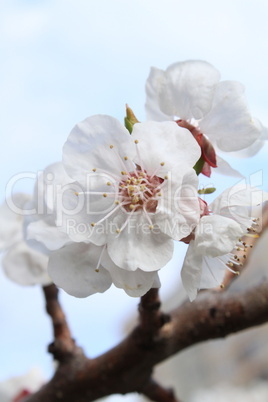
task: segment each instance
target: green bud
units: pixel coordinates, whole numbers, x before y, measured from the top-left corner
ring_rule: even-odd
[[[211,194],[215,192],[216,190],[216,188],[212,187],[208,188],[205,188],[198,190],[198,194]]]
[[[124,118],[125,126],[130,133],[131,135],[133,128],[134,124],[138,122],[139,122],[136,117],[134,113],[131,108],[130,109],[128,105],[126,105],[126,117]]]

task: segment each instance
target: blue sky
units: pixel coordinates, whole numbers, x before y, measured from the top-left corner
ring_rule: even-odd
[[[220,70],[222,78],[241,81],[246,86],[246,94],[252,113],[268,127],[267,103],[268,95],[268,26],[267,22],[268,6],[265,0],[215,0],[190,0],[186,2],[173,0],[64,0],[52,1],[0,0],[0,50],[1,54],[0,77],[1,94],[0,103],[1,129],[0,143],[1,157],[0,196],[4,200],[6,184],[12,176],[20,172],[35,172],[60,159],[62,146],[73,126],[87,116],[99,113],[112,115],[123,121],[125,104],[129,103],[140,120],[145,120],[145,82],[151,66],[165,68],[173,62],[191,59],[202,59],[208,61]],[[0,380],[9,376],[22,373],[34,365],[40,365],[46,375],[51,374],[51,359],[46,353],[46,346],[51,340],[50,324],[44,313],[41,293],[38,288],[22,288],[8,281],[1,272],[0,322],[2,330],[0,335],[1,355]],[[129,298],[121,290],[113,289],[105,293],[81,301],[62,294],[64,306],[68,313],[75,338],[92,356],[102,352],[119,340],[124,327],[122,318],[134,314],[138,300]],[[232,159],[232,165],[247,176],[264,169],[264,187],[268,191],[267,168],[267,157],[268,149],[267,144],[257,156],[250,160]],[[179,267],[183,246],[177,246],[173,263],[163,270],[163,294],[166,298],[171,291],[170,282],[174,282],[174,290],[179,282]],[[208,181],[219,189],[234,183],[235,179],[226,179],[219,175],[215,175]],[[14,190],[31,191],[33,184],[32,180],[20,181]]]

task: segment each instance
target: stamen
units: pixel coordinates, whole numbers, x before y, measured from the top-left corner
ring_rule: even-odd
[[[122,226],[120,227],[122,228],[117,229],[116,232],[117,233],[119,234],[124,230],[132,216],[134,212],[134,209],[128,216],[126,220]]]
[[[121,203],[117,204],[117,202],[114,202],[118,205],[104,217],[98,221],[97,222],[93,222],[92,221],[91,226],[94,227],[97,225],[98,225],[104,221],[120,208],[122,206],[127,204],[125,203]]]
[[[135,140],[134,143],[136,144],[136,148],[138,160],[138,164],[140,167],[143,174],[145,174],[145,173],[143,165],[140,154],[138,146],[139,141],[137,140]]]
[[[99,268],[101,264],[101,260],[105,249],[106,247],[106,245],[104,245],[102,249],[101,253],[99,257],[97,265],[95,269],[95,272],[99,272]]]

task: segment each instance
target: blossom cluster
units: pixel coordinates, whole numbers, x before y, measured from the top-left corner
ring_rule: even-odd
[[[128,106],[125,126],[110,115],[94,115],[75,125],[63,147],[63,160],[47,167],[37,179],[33,197],[28,197],[26,202],[19,201],[18,207],[22,214],[12,212],[14,224],[8,229],[15,244],[3,244],[2,248],[9,249],[3,261],[4,268],[11,278],[25,284],[36,283],[28,272],[40,269],[40,284],[52,281],[71,295],[78,297],[85,297],[98,292],[104,292],[113,284],[132,296],[143,296],[149,289],[160,286],[158,273],[173,257],[174,240],[189,244],[181,272],[182,281],[191,301],[195,298],[199,289],[221,286],[227,270],[236,274],[246,258],[248,244],[244,236],[255,236],[259,230],[262,202],[267,198],[264,193],[245,185],[239,185],[225,191],[209,207],[199,193],[199,174],[210,176],[214,169],[228,175],[240,175],[220,157],[219,152],[241,152],[247,155],[254,154],[267,138],[267,131],[258,120],[251,116],[245,100],[243,85],[233,81],[220,81],[220,74],[212,65],[203,61],[187,61],[172,65],[165,71],[152,68],[146,83],[146,108],[148,121],[139,122]],[[18,243],[23,245],[25,251],[18,251]],[[6,239],[8,235],[3,232],[0,236]]]

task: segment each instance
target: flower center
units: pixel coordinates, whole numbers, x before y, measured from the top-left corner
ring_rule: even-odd
[[[149,176],[145,171],[137,170],[136,172],[132,172],[128,173],[124,179],[120,181],[119,188],[119,193],[124,209],[129,212],[133,211],[137,211],[141,209],[145,210],[150,213],[155,213],[158,203],[157,197],[161,196],[161,185],[163,182],[165,180],[157,176]]]

